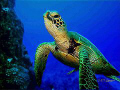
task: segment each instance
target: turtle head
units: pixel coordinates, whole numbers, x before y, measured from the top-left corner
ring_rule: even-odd
[[[67,32],[66,26],[65,23],[58,12],[56,11],[48,11],[43,15],[44,19],[44,22],[47,29],[50,34],[54,37],[55,37],[63,33]]]

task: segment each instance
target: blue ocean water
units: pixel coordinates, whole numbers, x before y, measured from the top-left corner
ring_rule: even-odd
[[[23,22],[24,26],[24,35],[23,42],[27,49],[30,56],[30,58],[34,65],[35,52],[37,47],[40,43],[46,42],[50,42],[54,41],[53,37],[48,33],[45,27],[43,18],[43,14],[48,10],[54,10],[58,11],[64,20],[66,22],[68,31],[74,31],[84,36],[90,40],[103,54],[110,63],[111,64],[120,72],[120,1],[68,1],[51,1],[31,0],[16,0],[16,4],[15,9],[17,15],[19,19]],[[54,87],[55,90],[77,90],[79,86],[79,77],[79,73],[75,72],[69,75],[66,74],[74,68],[72,68],[65,65],[64,65],[53,57],[51,53],[50,54],[48,58],[46,67],[45,71],[43,75],[42,84],[38,89],[48,90]],[[116,81],[108,82],[109,79],[102,75],[96,75],[98,82],[100,90],[120,90],[120,83]]]

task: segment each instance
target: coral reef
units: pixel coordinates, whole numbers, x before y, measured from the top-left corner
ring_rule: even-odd
[[[30,59],[25,47],[22,42],[23,38],[24,29],[22,24],[20,20],[17,17],[14,10],[15,0],[1,0],[0,3],[0,89],[29,89],[29,88],[33,89],[35,88],[34,73],[32,68],[32,62],[31,64]]]

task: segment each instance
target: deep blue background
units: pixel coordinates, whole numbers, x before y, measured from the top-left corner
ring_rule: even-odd
[[[120,72],[120,2],[118,1],[96,1],[98,2],[92,1],[60,1],[56,2],[52,1],[29,0],[16,0],[16,5],[15,10],[18,17],[23,22],[25,31],[24,36],[24,41],[23,41],[27,49],[31,59],[34,65],[35,52],[38,45],[43,42],[47,42],[54,41],[53,37],[48,33],[45,27],[43,17],[43,13],[45,13],[47,9],[48,10],[54,10],[58,11],[67,24],[68,31],[74,31],[79,33],[87,38],[96,45],[96,46],[103,54],[112,65]],[[50,54],[47,63],[45,71],[43,75],[43,79],[41,87],[38,89],[42,88],[47,90],[53,87],[58,90],[63,90],[65,89],[70,90],[74,90],[78,89],[78,80],[79,75],[78,72],[72,73],[71,75],[67,75],[67,73],[73,69],[69,67],[64,65],[53,57],[51,53]],[[103,81],[99,81],[99,84],[100,90],[120,90],[120,83],[116,81],[111,82],[107,82],[105,81],[109,79],[102,75],[96,75],[97,79],[99,80],[103,79]]]

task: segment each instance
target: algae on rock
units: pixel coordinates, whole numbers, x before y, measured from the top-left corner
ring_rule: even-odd
[[[29,56],[25,48],[25,47],[22,42],[23,38],[23,36],[24,30],[23,25],[19,19],[17,17],[14,10],[15,0],[1,0],[0,3],[0,89],[29,89],[29,86],[32,90],[32,88],[35,88],[35,82],[33,78],[34,78],[33,70],[29,69],[32,68],[32,63],[30,61]],[[34,86],[30,86],[31,85],[32,85]]]

